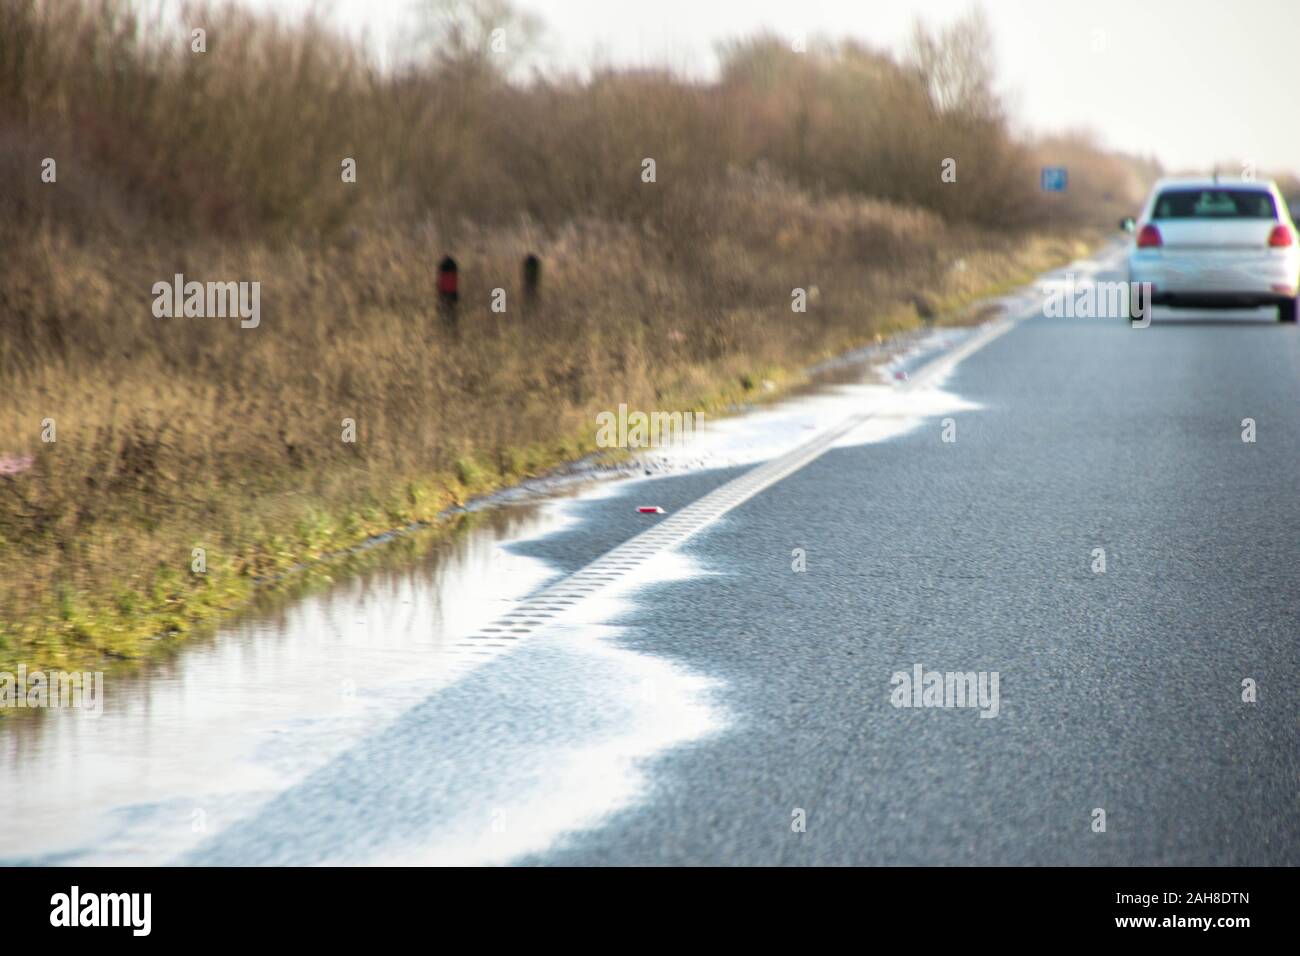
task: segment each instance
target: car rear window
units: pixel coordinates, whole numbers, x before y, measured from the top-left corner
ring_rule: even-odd
[[[1172,189],[1161,192],[1156,202],[1153,219],[1277,219],[1277,213],[1271,193],[1259,190],[1239,189]]]

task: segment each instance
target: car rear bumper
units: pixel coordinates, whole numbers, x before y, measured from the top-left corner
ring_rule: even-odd
[[[1296,297],[1300,284],[1300,250],[1246,257],[1197,254],[1181,254],[1160,250],[1132,252],[1129,258],[1130,281],[1137,283],[1151,283],[1153,304],[1199,307],[1253,307],[1271,305]]]

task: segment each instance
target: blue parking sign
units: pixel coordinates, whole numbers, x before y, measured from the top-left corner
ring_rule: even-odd
[[[1065,192],[1068,184],[1068,175],[1066,167],[1043,167],[1041,175],[1041,183],[1043,191],[1054,192]]]

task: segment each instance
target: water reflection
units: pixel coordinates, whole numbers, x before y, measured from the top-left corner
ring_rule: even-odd
[[[510,552],[508,542],[558,531],[565,521],[558,508],[519,504],[476,515],[453,538],[433,544],[415,564],[408,563],[413,541],[399,545],[405,568],[373,567],[335,587],[297,601],[284,595],[208,638],[187,644],[183,654],[133,675],[107,675],[103,717],[91,720],[78,712],[52,710],[0,727],[0,862],[146,863],[167,861],[323,764],[421,699],[445,679],[453,660],[439,652],[462,635],[497,617],[511,603],[554,576],[542,562]]]

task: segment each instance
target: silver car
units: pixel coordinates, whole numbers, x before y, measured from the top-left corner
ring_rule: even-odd
[[[1156,305],[1196,308],[1245,308],[1277,306],[1279,321],[1295,323],[1300,282],[1300,241],[1285,200],[1272,182],[1222,181],[1215,179],[1164,179],[1156,184],[1138,220],[1126,219],[1121,225],[1136,236],[1128,258],[1130,282],[1150,285],[1150,303]]]

